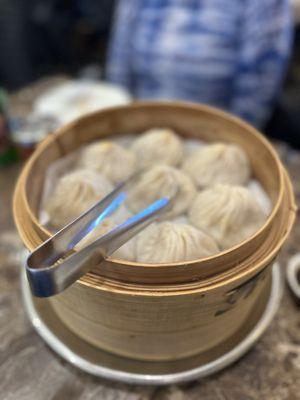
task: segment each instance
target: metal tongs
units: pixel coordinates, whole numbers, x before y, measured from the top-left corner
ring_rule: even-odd
[[[176,196],[161,198],[120,224],[79,251],[75,251],[74,247],[107,217],[113,213],[126,200],[128,186],[134,183],[138,173],[120,185],[108,195],[35,249],[27,258],[26,270],[32,293],[39,297],[48,297],[60,293],[89,271],[100,264],[101,262],[148,225],[170,206]]]

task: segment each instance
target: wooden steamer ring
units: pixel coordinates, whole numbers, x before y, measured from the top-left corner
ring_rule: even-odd
[[[236,334],[250,316],[253,308],[261,307],[261,313],[267,299],[271,276],[271,267],[295,220],[296,206],[289,178],[280,161],[269,142],[252,127],[240,120],[212,107],[183,103],[147,102],[118,107],[90,114],[64,127],[48,138],[40,145],[26,165],[18,181],[14,198],[14,214],[17,227],[24,243],[31,251],[51,235],[37,220],[41,192],[45,171],[52,162],[85,144],[97,139],[119,134],[140,133],[151,127],[168,126],[184,137],[193,137],[208,141],[226,141],[236,143],[243,147],[250,159],[255,176],[261,182],[273,202],[272,212],[263,227],[250,238],[230,249],[209,258],[182,263],[162,264],[148,264],[109,259],[98,268],[89,273],[64,292],[50,300],[59,318],[78,336],[98,347],[123,356],[144,360],[174,360],[209,351]]]

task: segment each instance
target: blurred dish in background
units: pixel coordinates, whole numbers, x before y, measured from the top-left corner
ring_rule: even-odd
[[[18,156],[22,161],[29,157],[34,150],[37,144],[41,142],[46,136],[56,130],[59,126],[60,122],[57,118],[50,115],[35,114],[31,114],[26,118],[15,118],[10,121],[11,138],[17,152]]]
[[[34,113],[37,114],[50,115],[58,119],[62,124],[72,121],[78,117],[93,111],[117,105],[123,105],[128,104],[131,100],[130,93],[116,85],[110,84],[104,82],[82,81],[70,81],[46,92],[38,98],[34,104]]]

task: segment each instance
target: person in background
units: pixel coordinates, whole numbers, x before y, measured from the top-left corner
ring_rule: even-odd
[[[268,119],[274,103],[280,91],[292,44],[292,21],[289,0],[119,0],[108,56],[107,69],[107,80],[127,87],[137,99],[179,99],[215,105],[231,112],[258,126],[263,126]]]

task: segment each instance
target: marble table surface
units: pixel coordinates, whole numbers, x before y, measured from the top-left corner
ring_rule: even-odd
[[[251,351],[231,367],[210,377],[180,386],[156,387],[130,386],[107,381],[90,376],[69,365],[50,350],[32,328],[24,312],[20,294],[19,274],[21,266],[19,261],[22,245],[14,226],[11,209],[11,201],[16,180],[22,165],[18,164],[0,169],[0,400],[122,400],[202,399],[211,400],[292,400],[300,399],[300,310],[287,288],[277,315],[262,338]],[[30,111],[31,103],[35,96],[46,87],[56,84],[60,79],[51,79],[42,81],[12,96],[12,109],[20,114]],[[300,202],[300,153],[281,143],[275,143],[277,148],[291,175],[299,205]],[[298,221],[279,259],[283,270],[290,256],[300,251],[300,225]]]

